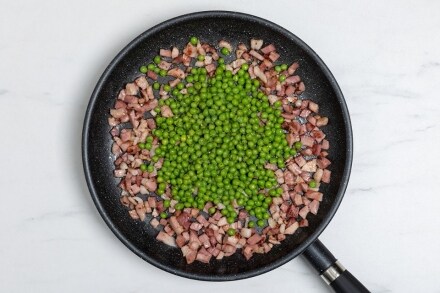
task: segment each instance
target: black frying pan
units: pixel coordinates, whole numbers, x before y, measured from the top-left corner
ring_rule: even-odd
[[[349,115],[344,98],[332,74],[315,52],[296,36],[276,24],[254,16],[233,12],[209,11],[184,15],[159,24],[140,35],[121,51],[106,69],[95,88],[87,109],[84,124],[82,146],[84,169],[88,186],[93,199],[102,217],[113,232],[127,247],[140,257],[159,268],[177,275],[198,280],[217,281],[236,280],[256,276],[276,268],[297,256],[303,254],[327,282],[338,292],[368,292],[368,290],[337,262],[333,256],[317,238],[332,219],[343,197],[349,178],[352,161],[352,133]],[[138,68],[157,54],[160,48],[168,48],[175,44],[182,48],[193,34],[204,41],[215,44],[223,38],[235,45],[239,42],[247,42],[252,38],[261,38],[267,43],[274,43],[281,56],[281,62],[288,63],[299,60],[300,66],[299,73],[306,85],[306,90],[301,97],[319,102],[321,113],[330,118],[330,123],[324,129],[331,144],[329,156],[332,162],[330,169],[332,173],[331,183],[322,185],[322,191],[325,195],[317,215],[309,217],[309,227],[301,229],[271,250],[268,254],[256,255],[247,262],[239,252],[220,261],[214,260],[208,265],[198,262],[188,265],[178,249],[167,246],[155,239],[156,232],[147,223],[132,220],[125,209],[119,202],[120,191],[117,186],[118,180],[113,177],[113,158],[111,154],[112,141],[107,119],[119,91],[126,83],[133,80],[139,75]]]

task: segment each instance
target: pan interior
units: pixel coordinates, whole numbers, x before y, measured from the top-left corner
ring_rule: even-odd
[[[137,255],[156,266],[169,272],[186,277],[204,280],[228,280],[241,279],[263,273],[275,268],[301,253],[322,231],[335,213],[343,196],[348,179],[351,164],[352,142],[350,121],[343,97],[336,82],[328,69],[315,53],[297,37],[278,26],[265,20],[248,15],[231,12],[218,12],[212,11],[186,15],[170,20],[155,27],[142,34],[120,52],[105,71],[94,91],[87,110],[83,134],[83,160],[87,182],[94,201],[103,218],[120,240]],[[251,38],[263,39],[265,43],[273,43],[281,56],[279,61],[289,64],[296,60],[301,64],[298,73],[306,84],[306,91],[302,94],[302,98],[311,99],[319,104],[322,115],[329,117],[330,124],[323,128],[331,145],[328,158],[333,162],[329,168],[332,173],[331,184],[323,184],[321,189],[324,194],[324,199],[316,216],[309,215],[309,227],[300,229],[265,255],[256,255],[247,262],[239,252],[220,261],[214,260],[208,265],[197,262],[187,265],[179,250],[165,245],[155,240],[156,233],[147,222],[132,221],[125,208],[119,203],[120,190],[117,186],[118,180],[112,176],[114,159],[111,153],[112,140],[107,119],[119,91],[124,85],[139,76],[138,68],[157,54],[160,48],[168,48],[172,46],[183,47],[193,34],[204,42],[215,44],[223,38],[235,45],[241,42],[248,44]]]

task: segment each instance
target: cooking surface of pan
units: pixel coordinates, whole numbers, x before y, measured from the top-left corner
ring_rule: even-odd
[[[119,239],[133,252],[150,263],[168,272],[190,278],[215,281],[235,280],[254,276],[274,269],[300,254],[315,240],[327,225],[336,211],[343,197],[350,173],[352,156],[352,137],[350,120],[343,96],[331,72],[313,50],[292,33],[269,21],[249,15],[234,12],[216,11],[194,13],[174,18],[156,26],[143,33],[122,50],[110,64],[101,77],[91,97],[84,122],[82,148],[84,169],[88,186],[93,199],[103,219]],[[267,254],[256,254],[247,262],[240,252],[220,261],[214,260],[208,265],[198,262],[188,265],[178,249],[167,246],[155,239],[157,232],[149,225],[148,221],[142,222],[132,220],[123,206],[119,203],[120,190],[117,186],[119,180],[113,177],[114,158],[111,152],[112,139],[107,119],[120,89],[140,75],[138,71],[139,67],[158,54],[159,48],[168,48],[174,45],[183,48],[190,36],[197,36],[201,41],[217,45],[219,40],[224,39],[235,45],[241,42],[248,45],[251,38],[263,39],[266,45],[273,42],[281,56],[279,61],[289,64],[297,60],[300,65],[298,72],[306,86],[306,91],[300,96],[304,99],[311,99],[319,104],[322,115],[329,117],[329,124],[323,128],[330,143],[329,157],[332,162],[329,168],[332,172],[331,183],[320,185],[324,196],[318,214],[308,216],[309,227],[298,229],[296,233],[277,245]]]

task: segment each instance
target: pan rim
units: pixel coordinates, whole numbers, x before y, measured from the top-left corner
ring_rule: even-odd
[[[330,222],[340,205],[347,187],[351,171],[353,156],[353,139],[352,128],[348,109],[342,92],[335,78],[329,69],[318,55],[303,41],[291,32],[275,23],[259,17],[239,12],[212,10],[210,11],[203,11],[186,14],[169,19],[147,30],[138,36],[122,49],[113,59],[104,71],[96,85],[89,101],[85,114],[82,135],[82,141],[81,145],[82,153],[82,161],[87,185],[93,201],[100,215],[109,228],[122,243],[134,253],[141,258],[151,264],[167,272],[186,278],[204,281],[228,281],[244,279],[256,276],[270,271],[286,263],[297,256],[303,253],[305,249],[317,239]],[[312,234],[295,249],[284,256],[268,265],[245,272],[236,274],[224,275],[201,275],[172,268],[159,262],[134,246],[117,228],[103,207],[93,181],[88,156],[88,145],[89,127],[95,105],[98,95],[103,85],[115,66],[131,49],[148,36],[177,23],[204,17],[226,17],[261,23],[269,27],[294,40],[298,46],[302,48],[318,65],[330,83],[334,91],[341,108],[345,127],[347,147],[345,154],[346,162],[338,191],[334,203],[321,223]]]

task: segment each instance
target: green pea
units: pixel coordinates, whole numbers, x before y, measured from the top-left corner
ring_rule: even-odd
[[[160,69],[159,74],[160,76],[165,77],[167,75],[167,71],[163,69]]]
[[[229,55],[230,54],[229,50],[225,47],[221,48],[221,53],[224,55]]]
[[[161,61],[161,57],[158,55],[154,57],[153,61],[154,63],[159,64]]]
[[[144,65],[140,67],[139,70],[140,72],[145,74],[146,72],[147,74],[148,68],[148,67]]]
[[[171,201],[169,200],[164,200],[164,204],[163,204],[165,208],[171,207],[170,206]]]
[[[195,44],[196,46],[198,42],[198,38],[194,36],[192,36],[189,41],[190,41],[191,44],[195,46]]]

